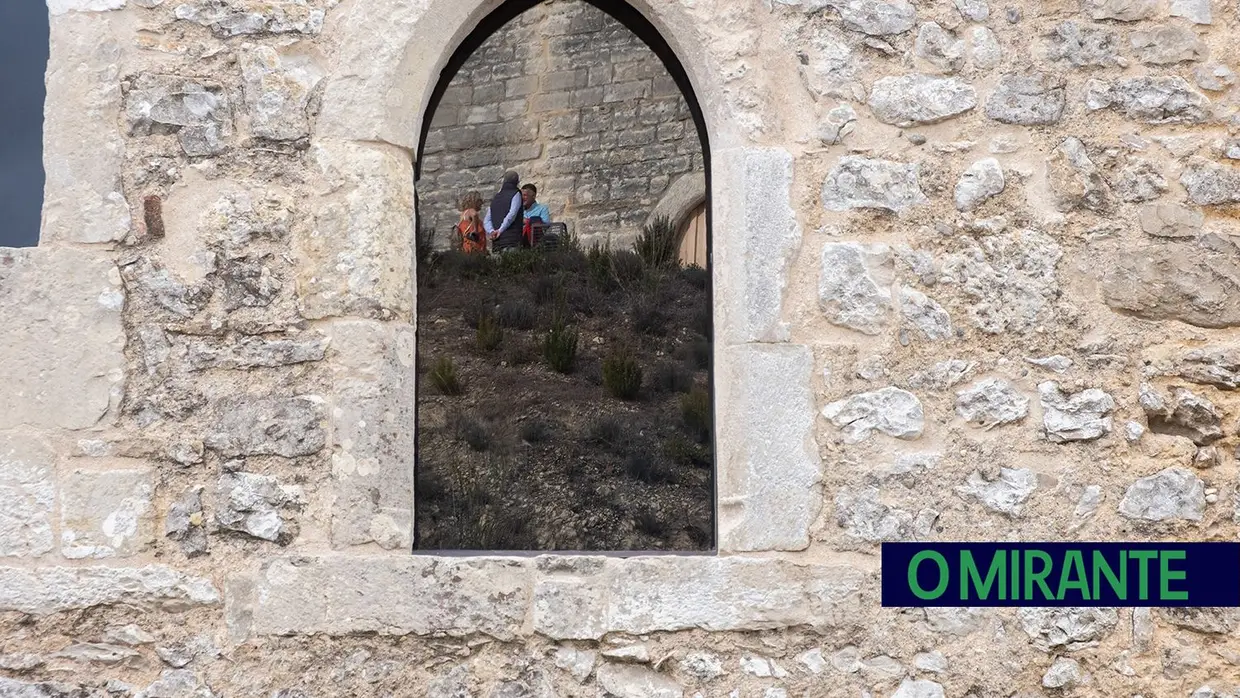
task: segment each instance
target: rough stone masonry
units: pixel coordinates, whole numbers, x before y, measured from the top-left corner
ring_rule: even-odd
[[[878,602],[878,543],[897,540],[1236,540],[1240,527],[1240,283],[1236,4],[1201,0],[955,0],[632,0],[684,63],[711,134],[719,551],[711,557],[411,556],[415,381],[414,158],[429,91],[457,45],[497,3],[489,0],[52,0],[45,139],[47,187],[39,248],[0,251],[0,623],[0,696],[322,696],[995,697],[1068,696],[1217,698],[1240,695],[1240,611],[1233,609],[882,609]]]

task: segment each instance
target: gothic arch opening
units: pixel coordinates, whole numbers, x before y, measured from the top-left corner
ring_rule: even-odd
[[[414,170],[419,224],[416,550],[709,551],[716,545],[712,285],[708,269],[710,151],[706,123],[685,70],[654,26],[627,3],[592,0],[517,0],[503,3],[467,35],[443,68],[422,118]],[[461,202],[470,191],[480,194],[477,224],[491,211],[497,223],[505,211],[490,206],[508,170],[534,185],[552,223],[544,240],[532,229],[525,250],[470,254],[460,247]],[[682,263],[686,216],[660,236],[651,216],[674,185],[688,177],[702,184],[696,269]],[[571,343],[574,359],[562,357]]]

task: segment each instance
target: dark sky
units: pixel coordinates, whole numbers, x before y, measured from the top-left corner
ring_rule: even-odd
[[[49,39],[47,8],[44,0],[0,0],[0,246],[34,246],[38,239],[44,175],[41,161],[42,113],[45,93],[44,81]]]

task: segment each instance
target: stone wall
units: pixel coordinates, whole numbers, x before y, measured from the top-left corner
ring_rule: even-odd
[[[418,190],[423,218],[438,230],[440,243],[458,219],[456,201],[462,192],[477,189],[488,203],[506,169],[514,169],[539,188],[539,200],[548,205],[554,220],[563,221],[584,240],[627,247],[671,183],[688,172],[704,170],[701,146],[686,100],[657,56],[634,33],[602,11],[579,0],[556,0],[535,6],[492,34],[468,59],[455,76],[434,113],[426,144]]]
[[[54,0],[46,146],[48,189],[40,247],[0,253],[0,396],[0,695],[65,696],[793,696],[1227,696],[1239,692],[1240,612],[1235,609],[885,609],[879,606],[879,542],[894,540],[1235,540],[1240,533],[1236,450],[1240,397],[1240,259],[1235,226],[1240,177],[1234,157],[1236,7],[1186,0],[908,4],[902,0],[633,0],[681,57],[711,128],[719,553],[713,557],[411,557],[415,307],[412,167],[423,102],[443,63],[492,3],[487,0]]]

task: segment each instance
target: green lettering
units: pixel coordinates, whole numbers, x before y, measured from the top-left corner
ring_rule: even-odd
[[[964,550],[961,554],[961,570],[960,597],[961,601],[970,600],[969,589],[970,583],[977,592],[976,600],[987,600],[994,582],[998,579],[998,595],[1000,600],[1005,600],[1006,570],[1006,555],[1001,551],[996,553],[992,558],[984,582],[981,580],[979,570],[970,551]]]
[[[1127,566],[1128,560],[1126,551],[1120,551],[1120,563],[1118,579],[1102,552],[1095,550],[1092,557],[1093,571],[1093,595],[1095,599],[1101,599],[1101,579],[1104,575],[1119,600],[1127,600]]]
[[[1011,553],[1011,569],[1012,571],[1010,583],[1010,592],[1009,597],[1012,601],[1020,599],[1019,592],[1020,564],[1020,551],[1014,549]]]
[[[1171,600],[1188,600],[1189,594],[1185,591],[1170,591],[1168,582],[1174,580],[1186,580],[1186,572],[1182,570],[1172,571],[1169,566],[1170,560],[1182,560],[1186,558],[1186,550],[1166,550],[1160,552],[1160,600],[1164,601]]]
[[[1157,551],[1129,551],[1129,560],[1139,560],[1139,600],[1149,600],[1149,562],[1158,555]]]
[[[916,553],[910,562],[907,576],[910,590],[920,599],[925,600],[937,599],[948,587],[950,575],[947,561],[939,552],[927,550]],[[934,561],[939,569],[939,583],[932,591],[928,592],[918,583],[917,574],[920,563],[928,559]]]
[[[1047,553],[1040,550],[1025,550],[1025,563],[1026,577],[1024,585],[1024,601],[1034,601],[1033,588],[1035,584],[1041,588],[1044,600],[1057,599],[1051,592],[1045,581],[1046,577],[1051,573],[1052,565],[1052,557]],[[1043,564],[1043,568],[1039,571],[1034,571],[1033,561],[1040,560]]]
[[[1065,592],[1071,589],[1079,590],[1082,601],[1089,601],[1090,597],[1088,585],[1086,578],[1083,557],[1080,550],[1068,550],[1065,554],[1064,564],[1061,571],[1057,593],[1057,599],[1061,600],[1066,596]],[[1069,579],[1070,574],[1074,574],[1075,580]]]

